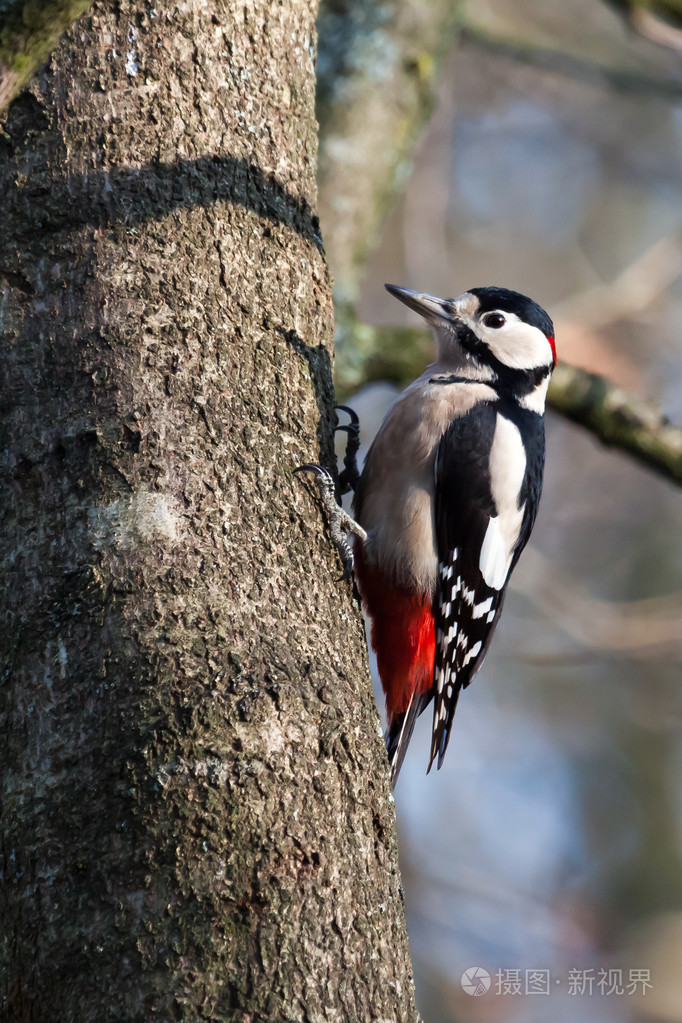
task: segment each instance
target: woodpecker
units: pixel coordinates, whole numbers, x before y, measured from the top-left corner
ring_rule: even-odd
[[[300,466],[313,471],[330,518],[331,530],[348,574],[353,568],[360,595],[371,622],[371,639],[386,700],[387,722],[386,743],[395,785],[417,718],[433,699],[433,728],[427,774],[435,761],[442,767],[460,691],[468,686],[481,665],[500,615],[507,583],[534,525],[541,491],[544,462],[544,409],[548,384],[557,359],[552,321],[541,307],[522,294],[499,287],[472,288],[455,299],[443,299],[387,283],[387,291],[421,315],[434,330],[438,359],[394,401],[370,448],[359,480],[346,463],[345,480],[354,484],[353,518],[336,504],[332,476],[319,466]],[[354,443],[357,417],[345,428]]]

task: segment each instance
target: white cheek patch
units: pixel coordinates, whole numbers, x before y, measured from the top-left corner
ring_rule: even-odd
[[[498,514],[490,519],[481,549],[478,566],[487,585],[494,589],[501,590],[505,584],[523,521],[524,505],[519,506],[519,498],[525,474],[526,464],[525,451],[519,430],[513,422],[498,413],[489,463],[492,495]]]
[[[486,343],[494,356],[507,366],[517,369],[531,369],[545,365],[550,366],[553,362],[553,353],[547,338],[539,328],[526,323],[512,313],[503,311],[506,322],[501,328],[489,328],[481,321],[475,330]]]

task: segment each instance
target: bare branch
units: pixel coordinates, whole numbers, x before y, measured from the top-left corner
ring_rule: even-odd
[[[518,40],[496,36],[484,30],[468,25],[462,32],[462,42],[494,54],[534,67],[573,79],[603,86],[607,85],[623,94],[650,97],[654,96],[679,103],[682,98],[682,82],[677,78],[649,73],[643,70],[614,67],[556,49]]]
[[[606,0],[608,6],[617,9],[635,32],[655,43],[678,52],[682,51],[682,29],[680,29],[680,20],[682,16],[682,3],[678,0]]]
[[[659,18],[650,11],[636,6],[632,12],[630,20],[633,28],[641,35],[658,44],[674,50],[678,52],[682,52],[682,30]]]
[[[548,404],[571,421],[585,427],[606,445],[619,448],[678,484],[682,484],[682,429],[671,424],[655,404],[637,397],[597,375],[564,363],[558,366],[553,378],[548,397]]]
[[[553,319],[558,322],[585,325],[594,330],[608,326],[613,323],[635,317],[652,305],[682,273],[682,258],[679,236],[673,235],[661,239],[626,267],[612,281],[600,284],[584,290],[553,307]]]
[[[358,272],[378,233],[389,200],[396,192],[396,168],[406,160],[433,99],[433,75],[420,83],[415,53],[444,53],[433,32],[434,24],[451,45],[457,25],[436,1],[422,23],[408,4],[405,16],[395,7],[369,23],[353,0],[322,15],[320,65],[322,104],[321,206],[325,238],[337,282],[336,301],[337,335],[335,382],[341,400],[366,383],[382,380],[404,385],[416,377],[433,355],[430,333],[414,328],[379,328],[357,322],[351,308],[355,295]],[[655,406],[630,394],[601,377],[564,363],[556,371],[549,395],[549,406],[594,433],[602,442],[619,448],[678,483],[682,482],[682,432],[668,423]],[[659,242],[611,282],[573,297],[559,308],[557,318],[573,326],[599,328],[641,312],[673,282],[680,272],[680,246],[677,237]],[[682,82],[602,67],[584,60],[489,37],[468,26],[464,37],[470,43],[566,73],[605,80],[632,91],[682,98]],[[379,88],[369,52],[381,42],[392,56],[384,70],[386,89]],[[395,102],[387,106],[386,94],[396,95]],[[377,117],[379,93],[381,117]]]
[[[682,484],[682,429],[671,424],[653,403],[639,398],[598,375],[562,362],[554,373],[548,396],[548,405],[571,421],[585,427],[604,444],[620,449],[678,484]],[[374,327],[364,324],[355,324],[347,320],[342,325],[335,369],[336,392],[343,400],[353,391],[370,382],[389,381],[404,386],[416,377],[433,356],[433,342],[429,331],[417,328]]]
[[[679,656],[682,649],[682,632],[679,627],[682,614],[682,594],[677,593],[660,597],[624,602],[612,602],[596,598],[584,587],[531,545],[524,553],[523,569],[514,575],[511,587],[525,596],[572,638],[590,649],[616,651],[619,655],[635,658],[649,658],[656,647],[657,655]]]

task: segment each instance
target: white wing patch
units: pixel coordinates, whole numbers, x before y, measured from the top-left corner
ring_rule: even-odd
[[[498,517],[492,517],[489,522],[480,554],[479,566],[483,577],[488,586],[498,590],[502,589],[506,580],[511,561],[511,557],[506,539],[500,529]]]
[[[480,553],[479,568],[487,585],[501,591],[506,581],[523,520],[524,504],[519,505],[519,498],[526,470],[525,450],[519,429],[512,421],[498,413],[489,462],[492,495],[498,514],[490,519]]]

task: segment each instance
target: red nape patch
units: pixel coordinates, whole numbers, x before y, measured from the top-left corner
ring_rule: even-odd
[[[416,594],[390,580],[377,567],[367,563],[358,550],[355,561],[355,574],[364,605],[372,620],[371,637],[372,646],[376,653],[379,673],[386,698],[388,720],[407,711],[413,692],[424,693],[432,687],[435,651],[435,634],[431,595]]]
[[[553,355],[553,359],[555,367],[557,364],[557,356],[555,340],[554,336],[548,336],[547,338],[551,348]]]

